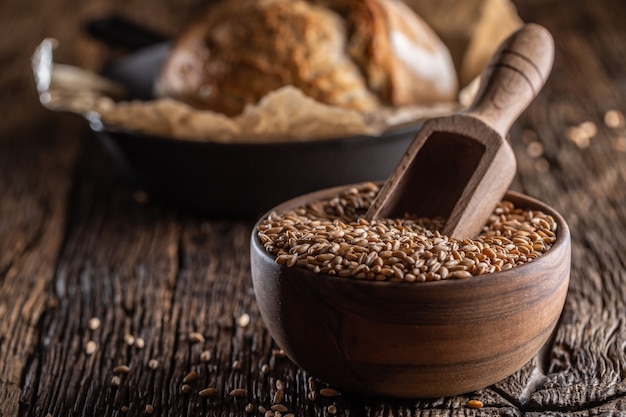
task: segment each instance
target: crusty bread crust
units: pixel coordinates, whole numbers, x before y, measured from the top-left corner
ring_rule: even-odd
[[[203,18],[190,26],[177,40],[158,77],[155,87],[155,95],[175,97],[195,107],[213,110],[228,115],[238,115],[248,103],[255,103],[268,93],[286,85],[293,85],[320,102],[341,107],[367,111],[381,107],[452,100],[457,92],[456,75],[451,76],[452,83],[441,88],[441,82],[427,78],[429,72],[445,76],[455,72],[444,46],[427,26],[409,9],[393,0],[224,0],[210,8]],[[423,61],[424,69],[415,67],[415,61],[408,54],[416,54],[433,61]],[[420,50],[434,51],[435,59]],[[449,63],[439,58],[448,56]]]

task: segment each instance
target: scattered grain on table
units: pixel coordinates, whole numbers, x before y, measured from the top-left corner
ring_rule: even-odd
[[[613,109],[606,112],[604,116],[604,122],[607,127],[614,128],[621,128],[626,125],[623,113],[618,110]]]
[[[250,315],[246,313],[244,313],[239,316],[237,320],[237,325],[242,328],[243,328],[247,327],[250,323],[251,319]]]
[[[276,404],[282,403],[284,399],[284,390],[282,389],[277,389],[273,397],[273,403]]]
[[[91,355],[96,352],[97,348],[97,344],[95,341],[91,340],[89,340],[85,345],[85,352],[87,355]]]
[[[129,346],[133,346],[135,343],[135,337],[131,334],[126,334],[124,337],[124,343]]]
[[[91,330],[95,330],[99,328],[101,324],[101,320],[97,317],[93,317],[89,319],[88,324],[88,328]]]
[[[542,143],[537,141],[533,142],[532,142],[527,146],[526,151],[528,155],[532,158],[537,158],[544,154],[544,147]]]
[[[201,390],[198,394],[202,397],[211,397],[217,395],[218,391],[216,388],[212,387],[208,387],[206,388]]]
[[[286,357],[286,353],[281,349],[273,349],[272,352],[272,356],[275,358],[281,358]]]
[[[113,369],[113,373],[116,374],[126,374],[130,372],[130,367],[126,365],[119,365],[114,368]]]
[[[483,407],[483,405],[482,401],[475,399],[471,399],[466,402],[467,407],[475,409],[478,409]]]
[[[322,388],[319,392],[323,397],[332,398],[339,396],[341,394],[336,389],[330,388]]]
[[[194,344],[200,343],[204,343],[205,342],[205,338],[204,337],[201,333],[197,332],[191,332],[189,335],[189,341]]]
[[[139,337],[137,337],[134,342],[134,346],[139,349],[143,349],[145,346],[145,341],[143,338]]]
[[[119,387],[121,384],[121,380],[119,376],[115,375],[111,378],[110,385],[113,387]]]
[[[212,356],[211,351],[207,350],[204,350],[200,355],[200,360],[203,362],[209,362]]]
[[[243,388],[235,388],[229,392],[229,396],[234,397],[240,397],[245,395],[247,391]]]
[[[595,123],[591,121],[586,121],[578,125],[570,127],[566,129],[566,137],[571,141],[575,143],[578,147],[583,149],[588,147],[591,141],[595,136],[597,132],[597,127]]]
[[[133,199],[136,203],[141,204],[146,204],[149,200],[149,196],[147,193],[143,191],[138,190],[133,193]]]
[[[597,132],[597,127],[595,123],[591,121],[585,121],[579,125],[579,127],[588,137],[592,138],[596,136]]]
[[[190,372],[186,374],[183,378],[183,383],[188,383],[195,380],[197,377],[197,372],[195,371],[190,371]]]

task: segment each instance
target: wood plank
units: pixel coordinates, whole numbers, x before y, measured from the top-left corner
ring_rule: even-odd
[[[0,72],[0,106],[2,113],[0,120],[0,383],[0,415],[17,415],[25,381],[25,370],[38,361],[37,349],[40,342],[39,323],[46,309],[47,291],[53,277],[57,257],[62,245],[66,220],[67,198],[72,185],[71,172],[79,147],[74,138],[85,130],[76,124],[73,118],[63,117],[57,118],[39,107],[32,77],[29,71],[29,53],[26,49],[30,44],[15,42],[14,39],[31,31],[38,34],[40,21],[28,19],[30,10],[22,1],[3,5],[3,12],[0,16],[0,28],[8,31],[0,37],[0,61],[4,69]],[[53,137],[45,132],[56,132]]]
[[[626,25],[626,7],[617,0],[563,2],[523,0],[517,2],[524,20],[539,22],[557,34],[555,70],[545,89],[512,131],[511,140],[519,162],[515,187],[554,206],[568,219],[573,235],[572,281],[563,317],[550,345],[521,371],[488,389],[462,396],[420,401],[383,400],[344,393],[336,399],[308,400],[308,374],[272,351],[276,348],[261,321],[251,288],[247,251],[251,223],[190,217],[163,207],[138,204],[103,152],[78,118],[48,113],[39,107],[27,65],[31,51],[45,35],[60,38],[59,59],[94,70],[115,53],[79,33],[82,20],[110,9],[143,20],[166,33],[173,33],[203,6],[202,2],[96,1],[87,5],[68,0],[40,3],[11,0],[3,4],[0,28],[11,35],[0,36],[1,88],[0,147],[0,416],[91,415],[120,415],[123,406],[131,407],[127,415],[144,415],[147,403],[155,407],[154,415],[242,415],[247,402],[270,407],[278,378],[286,383],[284,404],[297,415],[326,416],[328,405],[335,403],[341,415],[391,416],[500,415],[574,415],[609,414],[624,410],[626,362],[624,321],[626,253],[626,175],[625,128],[608,128],[602,120],[607,109],[626,109]],[[586,145],[569,140],[566,129],[593,120],[599,132]],[[132,371],[121,376],[119,388],[111,386],[114,366],[127,363]],[[187,394],[181,391],[184,376],[193,369],[198,375]],[[486,406],[475,412],[464,405],[469,398],[479,398]],[[145,340],[143,348],[124,344],[127,333]],[[219,391],[215,398],[201,398],[199,390],[214,385]],[[227,392],[240,386],[247,390],[245,397],[232,399]],[[203,334],[204,343],[191,344],[189,334],[195,331]],[[100,327],[91,331],[87,325],[91,316],[101,319]],[[251,317],[247,327],[239,327],[236,321],[245,313]],[[98,345],[90,356],[84,348],[91,339]],[[205,349],[212,353],[207,364],[199,358]],[[158,360],[158,368],[150,369],[150,359]]]
[[[36,349],[39,344],[39,321],[46,308],[47,290],[53,276],[57,256],[63,241],[65,222],[66,196],[72,183],[67,180],[75,148],[67,147],[64,154],[56,152],[46,156],[30,152],[30,148],[48,146],[40,140],[24,140],[29,131],[20,129],[10,137],[3,137],[0,145],[0,235],[0,336],[0,395],[0,415],[15,415],[24,381],[24,369],[37,358]],[[69,133],[75,131],[57,126],[57,131]],[[28,168],[38,166],[33,170]]]
[[[47,342],[41,339],[40,329],[47,309],[57,302],[48,297],[53,282],[58,255],[64,241],[69,197],[73,184],[73,168],[87,130],[84,122],[73,116],[51,114],[39,105],[30,67],[30,57],[36,45],[46,36],[56,37],[65,48],[59,51],[59,58],[73,64],[93,69],[100,68],[106,56],[105,47],[80,34],[85,17],[99,10],[78,10],[74,1],[34,2],[9,0],[4,2],[0,16],[0,61],[3,67],[0,77],[0,106],[2,113],[0,122],[0,416],[17,415],[19,409],[27,408],[40,377],[40,348]],[[135,10],[130,2],[118,2],[118,10],[128,9],[138,18],[146,19],[145,13],[139,17],[137,10],[148,10],[147,20],[153,19],[155,25],[171,29],[177,25],[171,13],[172,4],[164,8],[142,7]],[[100,2],[100,11],[112,6],[111,2]],[[190,14],[179,13],[181,23]],[[187,13],[193,13],[192,8],[187,8]]]
[[[616,233],[616,226],[622,230],[625,223],[626,155],[616,142],[626,131],[605,126],[603,118],[606,111],[625,108],[623,90],[624,46],[615,40],[626,35],[623,23],[626,11],[615,2],[590,3],[578,2],[576,7],[564,7],[553,2],[528,17],[546,25],[562,35],[557,39],[556,71],[548,82],[550,86],[526,115],[521,124],[530,130],[519,133],[515,148],[518,159],[519,183],[524,191],[549,203],[563,213],[573,231],[573,258],[570,291],[560,325],[550,349],[545,352],[542,366],[529,370],[527,379],[535,385],[528,395],[521,396],[528,384],[520,383],[516,391],[513,384],[505,384],[510,397],[523,399],[521,408],[527,410],[551,410],[569,415],[582,415],[592,410],[615,411],[624,409],[623,403],[614,400],[624,394],[624,353],[623,348],[625,331],[621,317],[626,299],[623,288],[625,239],[622,233]],[[569,137],[567,129],[588,121],[593,122],[599,131],[586,147],[584,140],[577,144]],[[544,149],[542,156],[530,156],[524,138],[540,142]],[[575,25],[585,28],[585,36],[568,34]],[[548,165],[549,171],[541,173]]]

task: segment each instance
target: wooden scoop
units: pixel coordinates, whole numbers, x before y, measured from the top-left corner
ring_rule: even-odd
[[[477,235],[509,187],[516,173],[516,161],[513,151],[505,138],[510,127],[541,89],[550,72],[554,56],[554,43],[549,31],[536,24],[527,24],[505,40],[496,52],[482,74],[480,88],[472,104],[467,110],[448,116],[432,119],[425,123],[384,185],[365,216],[369,220],[380,217],[403,217],[407,214],[433,218],[440,216],[446,220],[441,234],[459,238],[470,238]]]

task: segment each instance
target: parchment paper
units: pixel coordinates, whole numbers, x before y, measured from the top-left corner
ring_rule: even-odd
[[[472,81],[460,91],[458,101],[433,105],[384,109],[367,113],[330,106],[311,99],[293,86],[286,86],[270,93],[253,105],[248,105],[240,115],[231,118],[219,113],[195,109],[174,99],[158,99],[146,101],[124,101],[124,87],[97,74],[75,67],[54,62],[54,49],[61,46],[53,39],[44,39],[33,54],[32,64],[41,103],[51,110],[66,111],[82,115],[90,120],[98,120],[117,129],[139,132],[177,139],[232,143],[301,141],[353,135],[378,135],[388,129],[451,112],[469,104],[477,87],[476,75],[483,69],[475,62],[483,60],[487,53],[491,54],[504,37],[517,28],[521,22],[508,0],[453,0],[457,10],[475,7],[475,14],[464,14],[480,22],[473,24],[468,23],[462,35],[467,37],[468,50],[464,51],[463,60],[472,63],[476,73],[468,74],[465,66],[463,76]],[[433,6],[431,0],[412,0],[406,2],[418,12],[426,6],[429,11],[421,10],[437,22],[446,11],[442,7]],[[494,15],[493,10],[507,10],[507,19]],[[442,2],[450,8],[451,0]]]

